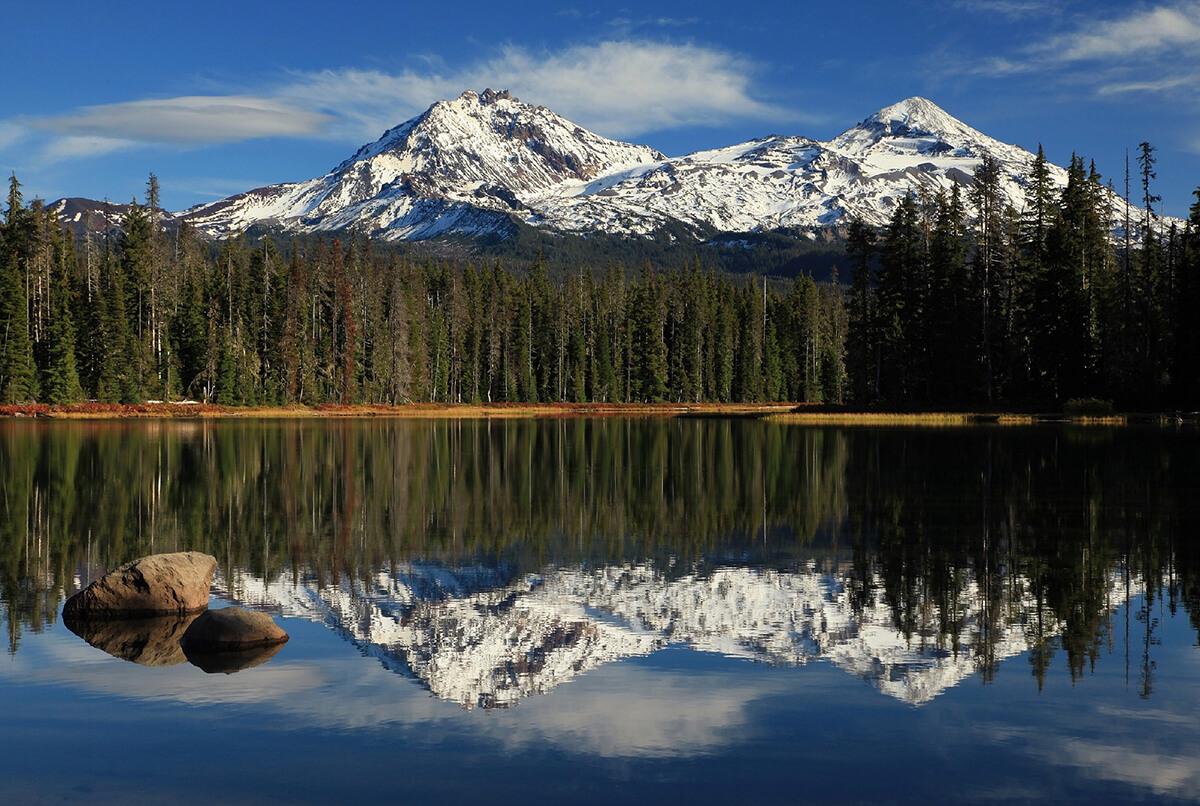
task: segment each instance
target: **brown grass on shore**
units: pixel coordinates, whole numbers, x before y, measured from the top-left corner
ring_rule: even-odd
[[[958,426],[980,422],[980,416],[968,413],[940,412],[911,413],[897,412],[810,411],[794,411],[786,413],[768,415],[765,419],[771,422],[787,424],[844,425],[874,426],[889,425]]]
[[[1038,423],[1114,426],[1132,423],[1169,424],[1198,421],[1196,415],[1157,414],[1090,416],[993,412],[909,412],[857,411],[814,404],[778,403],[741,404],[737,403],[496,403],[474,404],[415,403],[397,405],[341,404],[235,407],[190,402],[119,404],[92,402],[59,406],[43,404],[0,405],[0,418],[29,418],[63,420],[186,419],[387,418],[493,419],[599,417],[729,417],[760,418],[772,423],[805,425],[949,427],[985,424],[1008,425],[1030,425]]]
[[[790,411],[795,404],[584,404],[562,403],[537,404],[517,403],[465,404],[416,403],[397,405],[357,405],[323,404],[314,407],[304,406],[232,407],[188,402],[180,403],[113,404],[90,402],[61,406],[52,406],[44,404],[0,405],[0,417],[25,417],[78,420],[91,419],[169,419],[285,418],[378,417],[466,419],[620,416],[668,417],[687,416],[757,416]]]
[[[813,411],[794,411],[786,413],[766,415],[764,419],[770,422],[789,424],[859,426],[898,426],[953,427],[976,425],[1024,426],[1042,423],[1068,423],[1072,425],[1098,425],[1111,426],[1128,424],[1128,418],[1123,415],[1096,417],[1091,416],[1041,415],[1014,413],[944,412],[866,412],[817,410]]]

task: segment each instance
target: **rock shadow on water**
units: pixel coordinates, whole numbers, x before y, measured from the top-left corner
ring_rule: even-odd
[[[189,663],[209,674],[231,674],[264,664],[277,654],[283,647],[283,642],[271,645],[250,647],[238,650],[221,650],[217,651],[201,649],[194,646],[185,644],[182,651]]]
[[[199,613],[131,618],[86,618],[69,611],[63,613],[63,623],[69,630],[92,646],[114,657],[147,667],[175,666],[187,662],[209,674],[231,674],[264,664],[282,649],[288,637],[268,616],[228,608],[223,610]],[[215,631],[212,622],[218,622]]]
[[[159,667],[179,665],[188,660],[181,646],[182,636],[199,614],[179,615],[118,619],[90,619],[64,612],[63,623],[73,633],[92,646],[114,657],[144,666]]]

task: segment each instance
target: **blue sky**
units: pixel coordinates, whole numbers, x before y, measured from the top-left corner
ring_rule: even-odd
[[[1160,148],[1159,189],[1167,212],[1183,215],[1200,180],[1200,0],[1168,2],[1042,2],[1038,0],[901,0],[813,4],[797,3],[660,2],[636,4],[453,2],[163,2],[65,2],[11,4],[3,11],[6,78],[0,86],[0,170],[17,172],[30,197],[89,196],[123,201],[142,192],[148,171],[159,174],[166,206],[176,209],[268,183],[318,176],[382,131],[467,88],[507,87],[524,100],[543,104],[604,135],[648,143],[671,155],[780,132],[827,138],[902,97],[924,95],[987,134],[1032,148],[1041,140],[1054,162],[1065,163],[1074,149],[1096,159],[1102,172],[1120,179],[1126,149],[1147,138]]]

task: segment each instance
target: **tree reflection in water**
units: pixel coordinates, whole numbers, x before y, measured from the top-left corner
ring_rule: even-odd
[[[388,419],[332,421],[0,423],[0,581],[10,653],[18,651],[22,633],[53,623],[62,599],[108,567],[153,551],[199,549],[219,557],[228,595],[284,607],[329,622],[415,672],[472,663],[469,647],[454,651],[420,633],[478,621],[481,637],[505,613],[522,617],[530,642],[499,665],[480,667],[475,678],[500,681],[462,689],[430,672],[422,679],[467,704],[494,704],[543,684],[555,662],[583,668],[610,655],[644,654],[669,641],[784,664],[822,656],[913,702],[966,668],[989,680],[1001,659],[1025,650],[1039,686],[1056,652],[1065,652],[1074,679],[1096,664],[1115,636],[1128,636],[1130,675],[1145,696],[1152,695],[1158,609],[1184,610],[1200,632],[1200,549],[1195,538],[1200,506],[1200,444],[1194,432],[1150,429],[1034,428],[873,429],[809,428],[746,420],[612,419],[445,421]],[[373,608],[404,622],[405,636],[377,640],[354,626]]]

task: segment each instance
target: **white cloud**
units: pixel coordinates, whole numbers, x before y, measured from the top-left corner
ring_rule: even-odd
[[[1120,18],[1085,24],[1072,32],[1054,37],[1035,46],[1035,51],[1043,53],[1054,61],[1069,62],[1129,57],[1162,56],[1164,52],[1200,46],[1200,2],[1188,2],[1177,5],[1140,9]]]
[[[489,58],[452,70],[428,61],[424,67],[396,72],[347,68],[287,74],[282,81],[247,94],[190,96],[139,100],[83,107],[68,113],[0,123],[0,146],[12,130],[39,130],[51,135],[40,156],[49,161],[94,156],[146,144],[184,147],[271,137],[328,138],[362,143],[419,112],[438,99],[458,96],[464,89],[507,88],[527,102],[542,104],[606,136],[629,137],[678,126],[713,125],[748,119],[798,120],[799,115],[756,98],[753,83],[758,66],[734,53],[708,46],[633,40],[615,40],[537,52],[510,45]]]
[[[1035,41],[1012,55],[991,57],[978,62],[968,70],[974,74],[1000,77],[1037,72],[1061,73],[1075,67],[1085,82],[1096,86],[1100,95],[1128,92],[1165,92],[1194,86],[1190,77],[1179,78],[1179,67],[1200,63],[1200,0],[1187,0],[1179,3],[1139,8],[1122,16],[1097,20],[1089,15],[1068,31]],[[965,0],[973,5],[990,0]],[[1137,79],[1129,78],[1136,67]]]
[[[64,137],[88,137],[141,142],[190,145],[225,142],[273,136],[303,136],[317,134],[328,119],[321,113],[262,97],[229,95],[225,96],[187,96],[154,100],[142,100],[83,107],[70,114],[30,119],[32,125]]]
[[[638,41],[610,41],[541,53],[509,46],[493,59],[459,70],[444,73],[409,71],[394,73],[348,69],[296,74],[293,82],[278,91],[279,98],[325,110],[337,119],[333,129],[347,138],[366,139],[417,113],[436,99],[457,96],[463,89],[506,88],[527,102],[542,104],[587,127],[607,136],[628,137],[679,126],[720,124],[734,120],[795,118],[795,114],[757,99],[752,88],[755,65],[727,51],[698,45],[683,45]]]
[[[72,159],[100,156],[138,146],[137,142],[128,139],[89,135],[68,135],[53,138],[41,149],[39,160],[45,163],[54,163]]]
[[[1182,88],[1194,88],[1200,85],[1200,73],[1189,73],[1188,74],[1167,76],[1158,79],[1144,80],[1121,81],[1102,85],[1098,90],[1099,95],[1112,95],[1136,93],[1159,93]]]
[[[21,140],[27,135],[27,131],[24,127],[12,122],[8,122],[0,121],[0,149],[6,148],[15,144]]]
[[[955,5],[966,10],[985,14],[997,14],[1008,17],[1016,18],[1037,15],[1058,14],[1061,10],[1061,3],[1049,2],[1042,0],[956,0]]]

